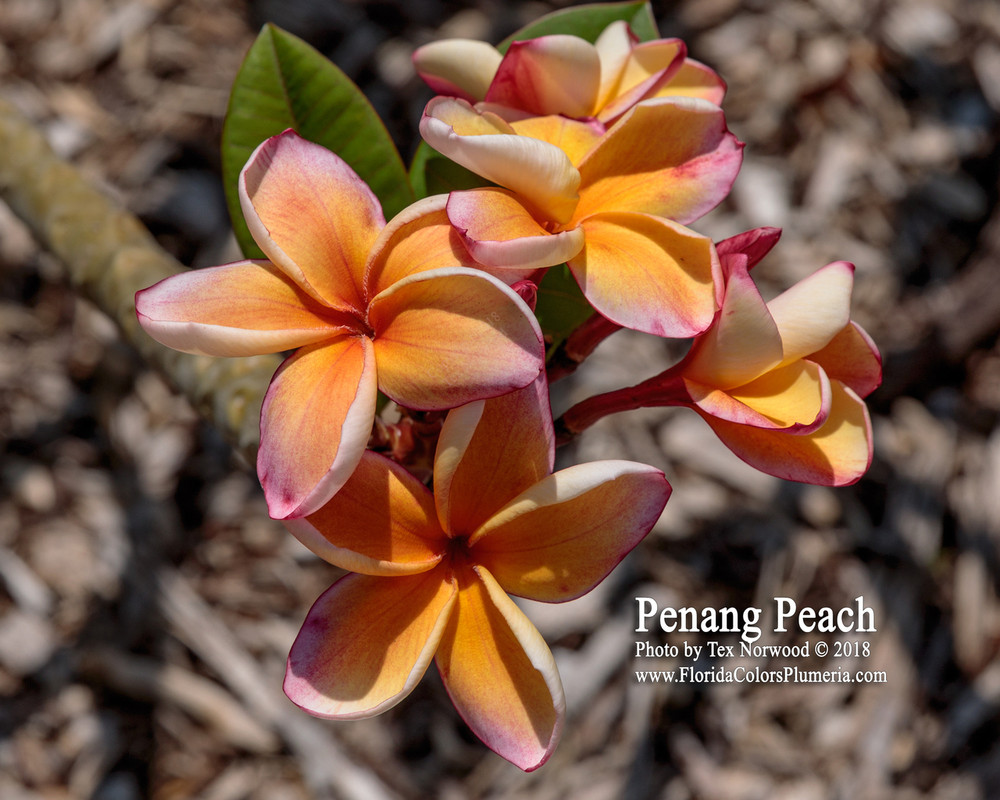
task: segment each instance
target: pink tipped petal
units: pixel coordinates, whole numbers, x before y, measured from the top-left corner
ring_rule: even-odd
[[[257,460],[258,475],[264,490],[271,516],[276,519],[309,515],[322,507],[348,479],[360,460],[370,436],[374,419],[377,389],[373,343],[365,336],[345,336],[327,343],[302,348],[284,362],[274,377],[264,399],[261,415],[261,442]]]
[[[569,267],[589,302],[607,319],[626,327],[660,336],[682,338],[702,333],[711,323],[716,310],[716,279],[720,269],[710,239],[666,220],[647,215],[631,213],[604,213],[587,218],[582,225],[586,235],[585,244],[581,252],[569,260]]]
[[[652,96],[660,97],[669,96],[685,96],[703,99],[716,105],[721,105],[725,96],[727,87],[725,82],[718,74],[708,67],[695,60],[686,58],[678,70],[672,74],[670,78],[656,89]]]
[[[720,258],[737,254],[745,255],[747,259],[746,267],[747,271],[761,261],[777,243],[781,235],[781,229],[774,227],[760,227],[728,238],[717,243],[716,248]]]
[[[458,603],[440,643],[436,661],[446,688],[459,713],[475,734],[492,750],[525,771],[531,771],[544,764],[555,748],[561,732],[565,711],[564,693],[553,657],[538,631],[496,583],[487,570],[478,567],[461,573]]]
[[[372,575],[393,575],[423,572],[435,566],[442,559],[444,536],[436,520],[433,496],[429,489],[398,464],[376,453],[365,451],[357,467],[342,488],[322,508],[305,518],[285,520],[285,526],[307,547],[326,561],[347,570]]]
[[[596,109],[603,109],[618,93],[622,74],[637,40],[626,22],[620,20],[612,23],[601,32],[594,45],[598,53],[601,66],[601,85],[596,105]]]
[[[513,130],[495,116],[481,115],[464,101],[441,97],[430,100],[420,124],[421,134],[432,147],[454,161],[487,179],[510,189],[532,204],[544,218],[560,222],[568,221],[578,200],[579,174],[566,154],[555,145],[525,136],[502,132],[504,127]]]
[[[195,270],[172,276],[136,294],[136,309],[140,323],[147,333],[162,344],[184,352],[217,356],[245,356],[284,351],[329,338],[349,329],[351,319],[316,302],[268,262],[245,261],[222,266]]]
[[[468,404],[449,412],[441,431],[434,463],[434,493],[439,519],[446,531],[455,534],[471,532],[508,501],[549,474],[554,461],[554,435],[546,380],[543,372],[535,381],[523,389],[488,400]]]
[[[757,469],[783,479],[828,486],[842,486],[854,483],[867,471],[872,459],[872,439],[870,419],[864,403],[849,389],[836,382],[832,384],[832,399],[830,412],[824,425],[813,433],[801,435],[744,426],[703,415],[720,439],[740,458]]]
[[[550,35],[512,43],[501,63],[485,98],[487,102],[508,106],[539,115],[557,114],[572,117],[585,117],[593,114],[601,77],[601,65],[595,47],[579,37],[567,35]]]
[[[429,43],[419,48],[413,54],[414,66],[421,78],[439,95],[447,95],[460,97],[471,102],[476,102],[484,99],[503,57],[493,46],[481,41],[465,39],[447,39]]]
[[[861,326],[852,321],[831,340],[824,348],[809,355],[809,360],[819,364],[832,380],[839,380],[854,391],[861,397],[865,397],[881,385],[882,375],[881,356],[873,340]]]
[[[781,362],[783,353],[781,339],[776,326],[756,286],[747,271],[745,259],[737,265],[733,256],[728,256],[724,263],[729,269],[721,311],[715,324],[701,337],[696,340],[682,367],[684,378],[721,389],[728,389],[747,383]]]
[[[598,116],[603,121],[610,122],[616,119],[637,103],[652,97],[680,95],[685,93],[669,91],[666,87],[673,83],[673,77],[682,67],[687,48],[680,39],[663,39],[636,45],[624,65],[615,96],[610,98]]]
[[[646,101],[633,107],[609,131],[579,165],[581,177],[580,202],[574,218],[579,219],[602,210],[635,211],[669,218],[684,224],[692,222],[716,206],[728,193],[739,170],[742,158],[742,145],[727,131],[722,110],[707,102],[692,98],[664,98]]]
[[[834,262],[818,270],[808,277],[800,281],[766,304],[781,334],[784,364],[810,355],[826,346],[849,322],[851,293],[853,284],[854,266],[847,262]]]
[[[505,284],[482,272],[458,267],[428,271],[399,281],[372,300],[368,320],[375,332],[375,347],[380,390],[405,407],[425,410],[452,408],[474,400],[495,396],[523,387],[535,379],[542,368],[542,338],[536,320],[522,300]]]
[[[434,655],[455,603],[455,588],[439,570],[419,575],[382,578],[349,574],[333,585],[314,603],[289,653],[283,689],[291,701],[315,716],[333,719],[355,719],[376,715],[399,703],[417,685]]]
[[[371,298],[405,277],[438,268],[460,266],[474,267],[478,265],[464,245],[459,234],[449,222],[446,210],[449,195],[436,195],[419,200],[402,211],[387,224],[374,245],[365,281],[367,297]]]
[[[492,268],[537,269],[562,263],[579,252],[584,242],[584,231],[578,228],[563,232],[552,234],[539,224],[517,197],[503,189],[485,188],[451,193],[448,203],[448,217],[461,236],[471,255],[479,262]]]
[[[823,422],[829,413],[830,401],[830,382],[825,372],[815,364],[800,360],[790,364],[773,369],[748,384],[731,389],[729,393],[732,397],[773,421],[775,426],[803,433],[813,429]]]
[[[681,383],[685,391],[681,394],[674,385],[667,388],[675,393],[662,392],[666,400],[665,405],[683,405],[693,408],[703,415],[707,415],[741,425],[767,429],[786,429],[785,425],[765,415],[724,391],[689,380],[685,380]]]
[[[268,258],[307,292],[322,303],[343,310],[364,308],[361,284],[364,266],[371,246],[385,222],[378,200],[368,187],[344,161],[325,148],[304,139],[289,130],[262,143],[251,157],[240,176],[239,191],[242,209],[251,233]]]
[[[572,599],[587,592],[600,582],[649,531],[660,517],[671,490],[661,471],[645,465],[623,461],[599,461],[568,467],[536,483],[490,518],[470,539],[470,546],[477,561],[491,571],[505,591],[535,600],[557,602]]]

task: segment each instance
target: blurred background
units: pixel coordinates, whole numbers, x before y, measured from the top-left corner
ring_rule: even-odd
[[[744,168],[728,201],[694,227],[719,239],[758,225],[781,226],[784,239],[754,273],[768,296],[835,259],[857,264],[854,316],[873,335],[885,358],[885,384],[871,397],[876,461],[860,484],[836,490],[785,483],[744,467],[691,411],[647,410],[606,419],[560,457],[568,461],[627,456],[665,469],[675,492],[655,530],[596,592],[570,604],[527,609],[557,655],[570,707],[563,741],[548,765],[527,776],[486,750],[463,726],[432,668],[410,698],[380,718],[344,724],[315,721],[292,707],[279,691],[286,652],[310,604],[338,575],[269,519],[253,472],[118,336],[113,323],[67,288],[62,267],[0,203],[0,796],[9,800],[501,798],[656,799],[994,798],[1000,785],[1000,571],[1000,209],[1000,7],[995,0],[683,0],[653,4],[662,35],[680,37],[730,84],[725,106],[731,129],[747,143]],[[1,0],[0,93],[43,129],[54,149],[144,221],[163,246],[187,265],[202,266],[236,259],[219,176],[219,140],[230,84],[258,29],[267,20],[311,41],[359,84],[386,120],[405,158],[413,152],[418,114],[429,96],[409,65],[413,47],[443,35],[498,40],[560,3],[428,0]],[[634,670],[672,666],[634,659],[636,596],[654,596],[662,606],[766,606],[779,594],[808,606],[841,608],[861,594],[875,610],[878,633],[840,638],[872,644],[869,659],[826,662],[887,672],[883,684],[638,684]],[[657,374],[678,355],[662,341],[623,332],[611,337],[576,375],[553,390],[557,413],[573,400]],[[682,634],[651,642],[704,642],[706,637]],[[800,634],[761,640],[795,645]]]

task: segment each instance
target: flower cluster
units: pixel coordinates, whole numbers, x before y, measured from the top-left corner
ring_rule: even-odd
[[[849,315],[853,266],[833,263],[765,303],[749,272],[777,241],[779,231],[759,228],[718,243],[688,227],[725,198],[739,172],[743,145],[728,131],[721,106],[726,85],[673,38],[641,42],[623,20],[605,27],[594,42],[561,33],[514,42],[504,53],[484,43],[453,39],[426,45],[413,55],[418,72],[438,94],[426,107],[419,129],[430,148],[481,179],[479,186],[419,199],[386,222],[378,197],[341,157],[290,130],[262,141],[239,174],[238,198],[250,234],[264,256],[172,277],[136,295],[136,311],[145,331],[165,345],[188,352],[228,357],[290,351],[263,397],[257,469],[270,513],[318,556],[348,571],[312,607],[289,656],[285,687],[288,697],[311,714],[339,719],[369,716],[389,708],[410,693],[434,658],[455,708],[490,748],[527,771],[542,765],[554,749],[562,726],[565,704],[556,665],[543,639],[508,595],[558,603],[588,592],[654,527],[671,491],[660,470],[623,460],[581,464],[554,472],[554,446],[608,413],[654,404],[693,408],[740,458],[768,473],[795,480],[838,486],[858,480],[871,462],[871,429],[863,398],[879,384],[882,370],[874,344]],[[693,339],[688,355],[666,372],[642,384],[584,400],[553,423],[545,372],[558,348],[533,312],[537,289],[547,270],[565,264],[595,316],[579,328],[608,334],[621,326],[656,336]],[[385,445],[385,431],[436,418],[424,412],[446,412],[430,429],[429,464],[422,470],[416,450]],[[381,413],[382,396],[403,419],[394,423]]]

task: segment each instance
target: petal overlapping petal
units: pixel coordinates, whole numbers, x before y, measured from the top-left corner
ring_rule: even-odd
[[[487,568],[506,592],[532,599],[552,602],[572,599],[586,593],[602,580],[647,533],[657,521],[669,497],[670,487],[662,472],[646,465],[623,461],[601,461],[572,466],[542,479],[489,518],[469,539],[476,561]]]
[[[309,549],[328,562],[345,569],[370,575],[399,575],[426,571],[441,561],[445,537],[437,522],[433,497],[429,489],[398,464],[374,452],[365,451],[357,467],[342,488],[320,509],[307,517],[285,521],[285,526]]]
[[[782,362],[783,354],[782,340],[775,322],[747,270],[745,260],[738,267],[724,259],[724,270],[727,274],[725,292],[721,310],[716,322],[704,335],[697,340],[683,363],[683,374],[688,379],[721,389],[729,389],[747,383]]]
[[[301,348],[282,364],[272,380],[264,399],[261,415],[261,440],[257,461],[258,476],[263,487],[271,516],[276,519],[307,515],[319,509],[347,480],[357,465],[366,446],[373,425],[377,392],[374,349],[371,340],[363,336],[343,336],[331,341]]]
[[[606,27],[596,39],[594,46],[598,53],[601,66],[601,83],[596,106],[598,110],[602,110],[613,100],[619,89],[622,73],[634,47],[638,40],[624,21],[615,21]]]
[[[705,100],[716,105],[721,105],[725,96],[727,88],[725,81],[711,68],[693,59],[685,58],[679,69],[670,76],[669,80],[665,82],[654,91],[653,96],[684,96],[698,98]]]
[[[476,735],[490,748],[525,771],[530,771],[544,764],[555,748],[560,735],[565,711],[565,700],[559,675],[550,651],[537,630],[497,584],[487,570],[479,567],[461,572],[458,601],[439,646],[436,661],[445,686],[459,713]]]
[[[652,97],[683,93],[665,90],[661,93],[660,88],[672,83],[673,76],[683,65],[687,47],[678,39],[663,39],[635,45],[621,67],[617,83],[598,115],[599,120],[611,122],[637,103]]]
[[[485,97],[487,102],[513,107],[537,115],[561,114],[570,117],[585,117],[594,113],[601,77],[601,64],[595,47],[579,37],[557,34],[512,43],[501,63]]]
[[[476,400],[494,396],[523,387],[535,379],[542,368],[542,338],[537,322],[524,302],[506,285],[485,273],[459,267],[428,271],[400,280],[374,298],[369,308],[369,322],[374,330],[379,389],[405,407],[425,410],[451,408]]]
[[[438,268],[459,266],[474,267],[479,266],[463,244],[460,234],[450,223],[446,211],[448,195],[441,194],[421,199],[397,214],[383,229],[374,245],[365,277],[366,297],[370,299],[405,277]]]
[[[555,146],[565,153],[573,164],[578,163],[598,142],[606,130],[603,125],[592,120],[579,120],[553,115],[528,117],[511,121],[511,127],[519,135],[540,140]]]
[[[461,236],[465,245],[477,261],[494,268],[537,269],[562,263],[579,252],[584,242],[584,230],[577,228],[553,234],[540,225],[516,195],[502,189],[484,188],[451,193],[448,203],[448,217]]]
[[[728,193],[739,170],[742,158],[742,145],[727,131],[722,109],[696,98],[661,98],[646,101],[633,107],[607,133],[578,166],[581,176],[580,201],[573,218],[580,219],[603,210],[634,211],[670,218],[683,224],[692,222],[716,206]]]
[[[825,420],[830,408],[830,382],[825,372],[817,365],[808,361],[800,360],[770,370],[755,380],[729,391],[730,396],[773,421],[775,427],[804,432],[813,429]]]
[[[727,392],[708,385],[685,379],[682,383],[685,393],[660,394],[665,405],[687,405],[702,413],[737,424],[767,429],[782,429],[786,427],[737,399]],[[668,383],[669,388],[675,388]]]
[[[824,347],[849,323],[854,266],[848,262],[832,262],[798,282],[768,303],[767,307],[777,326],[781,337],[783,350],[783,364],[808,356]]]
[[[358,311],[364,308],[362,288],[363,269],[372,245],[385,222],[378,200],[369,188],[344,161],[325,148],[304,139],[289,130],[264,142],[255,150],[241,173],[239,181],[240,202],[249,229],[254,239],[270,260],[320,303],[342,310]]]
[[[471,403],[450,411],[440,433],[434,464],[434,495],[440,525],[450,534],[469,533],[515,496],[541,480],[551,472],[554,460],[554,434],[546,380],[543,374],[525,388],[493,399]]]
[[[440,569],[421,575],[379,578],[349,573],[317,599],[290,650],[283,689],[292,702],[315,716],[336,719],[364,718],[383,712],[407,696],[420,680],[435,653],[455,603],[456,589]]]
[[[723,443],[745,462],[762,471],[783,479],[828,486],[842,486],[854,483],[866,472],[871,463],[872,453],[871,423],[866,406],[852,391],[838,382],[833,382],[830,411],[824,424],[814,432],[800,435],[777,430],[770,430],[732,423],[713,416],[702,415]]]
[[[419,75],[437,94],[459,97],[474,103],[484,99],[503,57],[496,48],[486,42],[459,38],[432,42],[417,49],[413,55],[414,66]]]
[[[514,133],[512,128],[494,115],[480,114],[467,103],[457,99],[438,97],[429,102],[420,123],[420,132],[429,145],[449,158],[486,179],[510,189],[532,204],[544,218],[560,222],[568,221],[579,198],[577,191],[580,181],[580,175],[566,154],[558,147],[547,142]]]
[[[716,310],[716,282],[719,278],[719,266],[711,240],[670,221],[644,214],[607,212],[586,218],[581,225],[586,235],[583,249],[569,260],[569,267],[588,300],[603,316],[623,326],[660,336],[684,338],[700,333],[710,326]]]
[[[882,375],[881,357],[873,340],[861,326],[852,321],[843,329],[823,348],[809,355],[809,360],[819,364],[832,380],[838,380],[850,388],[861,397],[865,397],[881,385]]]
[[[164,345],[188,353],[218,356],[245,356],[279,352],[333,337],[350,329],[352,319],[316,302],[285,275],[267,261],[244,261],[221,266],[194,270],[167,278],[136,294],[136,309],[141,325],[147,333]]]

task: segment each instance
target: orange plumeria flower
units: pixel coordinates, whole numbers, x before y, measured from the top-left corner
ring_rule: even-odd
[[[306,518],[285,522],[293,534],[320,557],[353,572],[335,583],[312,607],[289,654],[284,689],[293,702],[314,715],[336,719],[368,717],[394,706],[413,689],[434,657],[447,691],[466,723],[491,749],[526,771],[544,764],[557,745],[564,714],[564,694],[554,660],[543,638],[507,594],[548,602],[565,601],[584,594],[601,581],[655,524],[671,491],[661,471],[633,462],[607,461],[577,465],[552,474],[553,436],[545,382],[542,378],[532,386],[500,398],[472,403],[450,412],[443,426],[434,464],[433,493],[397,464],[369,450],[355,473],[328,505]]]
[[[625,21],[615,21],[601,33],[594,44],[576,36],[559,34],[512,42],[505,55],[485,42],[465,39],[446,39],[427,44],[414,51],[413,60],[418,73],[437,94],[462,98],[511,119],[511,112],[541,116],[556,114],[574,118],[594,118],[609,125],[635,104],[655,97],[678,96],[698,97],[720,105],[725,94],[725,83],[712,69],[686,57],[686,45],[676,37],[640,43]]]
[[[685,337],[699,333],[709,326],[717,308],[718,267],[710,240],[685,227],[717,205],[729,191],[741,165],[742,145],[727,131],[722,110],[704,100],[692,98],[655,98],[633,106],[605,133],[602,126],[554,115],[508,122],[490,111],[479,111],[463,100],[438,96],[429,102],[419,127],[424,138],[436,151],[504,188],[488,187],[450,193],[447,215],[476,261],[497,269],[542,268],[566,262],[591,305],[605,317],[621,325],[662,336]]]
[[[240,356],[295,350],[274,376],[263,402],[257,469],[273,518],[300,516],[319,509],[348,479],[361,457],[371,433],[378,390],[405,407],[423,410],[442,409],[511,391],[534,381],[542,367],[541,332],[528,306],[503,283],[479,270],[445,219],[445,196],[419,201],[386,224],[377,198],[345,162],[324,148],[287,131],[262,143],[239,176],[240,199],[250,232],[269,259],[194,270],[167,279],[137,294],[136,311],[145,330],[163,344],[187,352],[220,356]]]
[[[609,410],[662,405],[687,406],[699,413],[728,447],[750,465],[781,478],[815,484],[839,486],[858,481],[872,461],[872,428],[864,398],[881,383],[881,361],[877,348],[862,327],[849,319],[854,266],[844,261],[830,263],[765,304],[748,271],[778,241],[778,229],[756,229],[718,244],[725,282],[722,306],[713,326],[695,341],[683,360],[665,372],[634,387],[583,401],[563,417],[569,430],[578,431]]]

